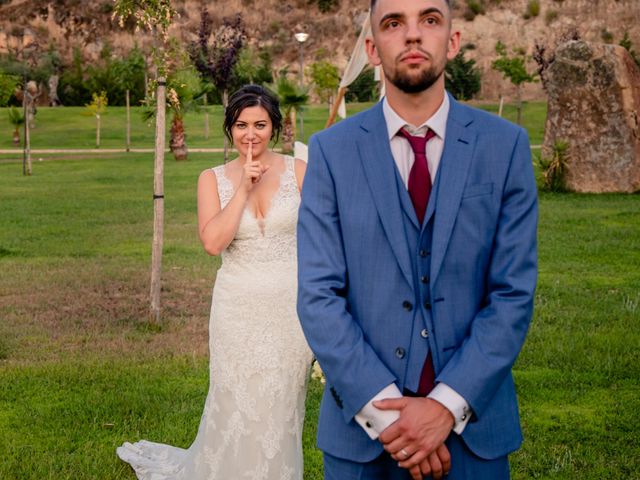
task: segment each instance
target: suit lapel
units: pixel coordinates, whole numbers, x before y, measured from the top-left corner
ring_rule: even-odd
[[[436,206],[432,244],[432,253],[431,270],[432,282],[435,283],[443,261],[460,205],[472,158],[475,144],[476,134],[469,126],[473,120],[464,107],[451,98],[451,104],[447,126],[445,143],[437,175],[435,193],[435,203],[432,198],[425,216],[427,220],[433,213]]]
[[[412,272],[407,240],[405,234],[401,201],[396,181],[395,164],[391,152],[381,102],[366,113],[361,124],[361,133],[358,137],[357,142],[361,163],[375,203],[376,208],[384,230],[399,265],[409,285],[413,287]]]

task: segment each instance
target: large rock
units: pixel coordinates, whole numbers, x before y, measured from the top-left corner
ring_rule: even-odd
[[[546,84],[548,95],[548,108],[543,155],[550,157],[556,141],[567,141],[569,145],[566,182],[569,189],[580,192],[640,192],[640,70],[626,50],[618,46],[589,43],[582,41],[570,41],[556,49],[555,58],[546,73]]]

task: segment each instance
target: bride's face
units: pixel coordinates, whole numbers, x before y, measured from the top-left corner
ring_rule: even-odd
[[[249,144],[252,144],[252,153],[254,158],[260,156],[267,149],[272,136],[273,129],[271,120],[266,110],[260,106],[252,106],[242,110],[231,130],[234,146],[244,158],[247,155]]]

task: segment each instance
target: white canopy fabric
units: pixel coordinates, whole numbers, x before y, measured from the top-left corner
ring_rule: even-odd
[[[353,51],[343,74],[339,87],[341,88],[345,88],[355,81],[364,68],[368,63],[368,57],[366,52],[365,43],[366,38],[371,35],[370,16],[371,15],[367,14],[363,23],[361,31]],[[337,114],[342,118],[346,118],[346,107],[344,97],[343,97]]]

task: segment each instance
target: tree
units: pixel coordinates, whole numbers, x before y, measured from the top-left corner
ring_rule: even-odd
[[[134,103],[140,103],[146,97],[146,62],[141,51],[136,44],[126,58],[116,63],[115,67],[118,76],[125,91],[126,123],[126,147],[127,153],[130,149],[130,127],[131,123],[130,112],[130,107],[132,99],[132,93]]]
[[[71,65],[63,70],[60,79],[58,88],[59,98],[63,105],[85,105],[91,101],[91,91],[87,81],[87,76],[85,70],[85,62],[81,50],[76,47],[73,51],[73,57]]]
[[[90,114],[96,118],[96,148],[100,148],[101,119],[102,114],[105,113],[108,103],[107,93],[103,91],[98,94],[94,92],[92,95],[92,99],[91,103],[86,105],[87,109]]]
[[[235,67],[246,38],[241,15],[223,19],[223,23],[214,33],[207,7],[203,6],[201,14],[201,20],[198,35],[198,40],[190,45],[189,52],[193,62],[205,82],[212,83],[222,95],[222,103],[225,110],[228,104],[228,93],[233,84]],[[228,139],[224,136],[224,162],[228,161]]]
[[[476,66],[476,62],[472,59],[466,60],[465,55],[467,48],[462,48],[454,59],[447,63],[445,79],[446,88],[456,99],[463,100],[469,100],[475,96],[480,90],[481,86],[481,75],[479,70]]]
[[[114,16],[119,19],[120,28],[124,27],[125,19],[134,18],[138,28],[145,28],[153,33],[155,46],[153,58],[156,71],[156,87],[155,91],[156,105],[155,153],[154,170],[154,230],[152,246],[152,255],[150,297],[150,322],[159,323],[161,310],[160,305],[162,255],[164,224],[164,167],[166,80],[168,65],[167,47],[169,38],[169,29],[175,12],[172,7],[170,0],[115,0],[114,9]]]
[[[188,152],[184,124],[184,117],[187,112],[197,107],[196,99],[203,94],[203,90],[198,72],[190,65],[186,63],[181,66],[169,76],[167,84],[168,91],[167,104],[168,109],[172,112],[172,122],[170,132],[170,148],[176,160],[186,160]]]
[[[244,85],[249,84],[266,85],[273,82],[272,65],[272,58],[268,49],[257,50],[248,45],[242,48],[239,55],[238,60],[234,68],[233,80],[233,88],[234,90]]]
[[[279,98],[281,107],[284,111],[284,115],[282,141],[282,147],[283,151],[289,153],[293,151],[293,146],[295,137],[296,113],[302,110],[303,106],[308,102],[309,96],[306,90],[290,80],[286,77],[286,71],[280,75],[275,84],[269,87],[275,92]]]
[[[337,91],[340,83],[340,77],[336,66],[325,60],[321,60],[313,63],[310,67],[311,76],[315,89],[316,93],[322,102],[327,102],[330,107],[333,94]]]
[[[504,78],[509,79],[512,84],[516,87],[517,111],[517,123],[521,125],[522,99],[521,89],[524,83],[532,83],[536,81],[536,75],[528,72],[526,68],[526,56],[524,51],[515,49],[514,56],[508,56],[505,45],[499,40],[495,47],[495,51],[500,57],[492,62],[492,68],[497,71],[502,73]]]
[[[370,68],[365,68],[356,79],[349,86],[345,95],[345,100],[348,102],[367,102],[376,101],[379,95],[378,90],[378,83],[375,79],[374,69]]]

